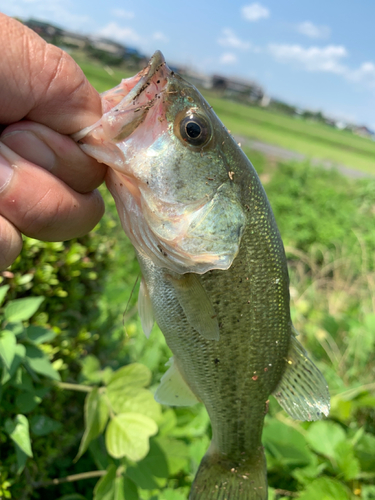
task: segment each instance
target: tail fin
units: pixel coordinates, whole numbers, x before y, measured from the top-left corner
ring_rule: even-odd
[[[192,486],[189,500],[267,500],[268,496],[266,462],[263,449],[261,449],[256,459],[241,459],[237,462],[231,461],[224,457],[217,454],[211,454],[210,450],[203,458]]]

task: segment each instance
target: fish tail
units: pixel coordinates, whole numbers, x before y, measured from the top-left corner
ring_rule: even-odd
[[[191,489],[189,500],[267,500],[268,496],[267,477],[266,462],[262,446],[256,458],[248,458],[235,461],[229,459],[218,453],[212,453],[210,449],[202,460]]]

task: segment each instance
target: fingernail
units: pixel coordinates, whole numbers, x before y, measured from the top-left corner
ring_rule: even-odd
[[[0,193],[6,188],[10,181],[13,175],[13,169],[9,163],[5,158],[0,155]]]
[[[54,152],[40,139],[33,132],[21,130],[12,132],[1,137],[1,141],[4,143],[16,153],[23,158],[48,170],[52,169],[55,163],[56,158]]]

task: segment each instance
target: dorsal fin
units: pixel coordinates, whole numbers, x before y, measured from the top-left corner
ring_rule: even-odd
[[[306,351],[293,334],[292,336],[288,356],[286,360],[287,365],[282,379],[274,393],[274,395],[279,403],[288,414],[295,419],[308,421],[321,419],[323,415],[328,416],[330,407],[330,398],[327,384],[322,374],[312,361],[308,357]]]
[[[207,340],[219,340],[219,327],[215,312],[210,299],[203,287],[197,275],[192,273],[187,273],[180,278],[168,277],[175,289],[177,297],[189,323]]]
[[[183,378],[173,357],[168,362],[169,368],[166,373],[162,376],[160,384],[157,389],[155,395],[155,400],[162,404],[173,406],[190,406],[199,402],[194,394]]]

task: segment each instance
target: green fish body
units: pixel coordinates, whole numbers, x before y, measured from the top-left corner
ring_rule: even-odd
[[[329,396],[326,382],[297,340],[290,316],[288,271],[283,245],[269,202],[253,166],[198,91],[167,67],[161,53],[157,52],[144,70],[103,95],[103,119],[77,135],[84,151],[110,166],[107,183],[115,199],[123,227],[135,247],[143,275],[139,299],[139,310],[143,328],[148,336],[155,319],[174,355],[155,395],[160,403],[182,406],[203,402],[208,412],[212,426],[212,442],[198,470],[190,496],[191,500],[263,500],[267,498],[266,464],[261,438],[270,393],[274,394],[285,410],[297,420],[316,420],[329,413]]]

